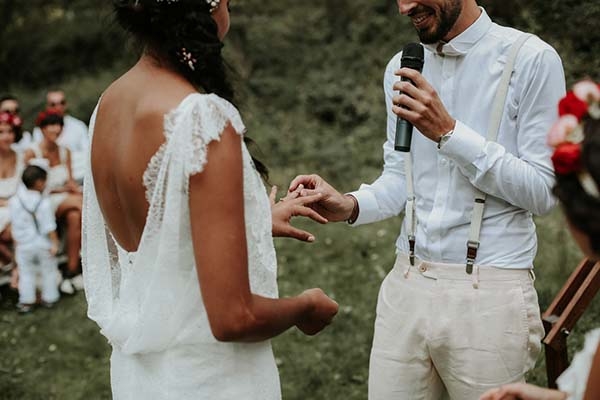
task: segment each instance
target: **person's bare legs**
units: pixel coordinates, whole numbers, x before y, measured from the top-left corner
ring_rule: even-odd
[[[14,255],[12,251],[12,237],[10,225],[0,233],[0,260],[5,264],[7,264],[14,261]]]
[[[80,194],[71,194],[58,206],[56,213],[57,219],[60,221],[64,221],[66,230],[67,267],[67,269],[70,275],[75,275],[79,273],[79,256],[81,245],[81,219],[82,197]]]

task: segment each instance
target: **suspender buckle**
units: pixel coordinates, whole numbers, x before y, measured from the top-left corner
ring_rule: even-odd
[[[414,266],[415,264],[415,246],[416,240],[415,236],[410,236],[408,237],[409,247],[409,259],[411,266]]]
[[[467,243],[467,256],[466,269],[466,273],[470,275],[473,273],[473,267],[477,256],[479,245],[480,247],[480,242],[476,241],[471,241],[470,239]]]

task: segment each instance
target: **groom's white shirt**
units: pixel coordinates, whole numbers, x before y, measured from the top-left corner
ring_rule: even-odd
[[[557,103],[565,92],[565,81],[561,61],[554,49],[537,37],[529,39],[520,51],[510,85],[497,143],[485,139],[494,96],[500,80],[510,46],[521,35],[519,31],[494,24],[482,8],[482,14],[471,27],[442,47],[439,54],[434,46],[426,46],[423,75],[437,91],[448,111],[457,121],[453,135],[441,148],[415,130],[412,142],[413,167],[417,208],[416,254],[420,259],[448,263],[463,263],[466,259],[466,248],[474,197],[473,186],[488,194],[477,264],[508,268],[531,268],[537,249],[537,242],[532,214],[545,214],[556,204],[551,192],[554,178],[546,136],[552,124],[557,118]],[[384,171],[375,182],[352,193],[358,200],[360,212],[355,225],[378,221],[400,214],[404,209],[407,197],[404,169],[404,153],[393,150],[397,116],[392,111],[393,85],[399,78],[393,74],[400,66],[400,52],[388,64],[384,79],[387,113],[387,140],[384,144]],[[408,253],[407,226],[403,225],[397,244],[398,251]]]

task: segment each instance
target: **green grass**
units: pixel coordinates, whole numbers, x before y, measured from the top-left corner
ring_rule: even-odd
[[[311,245],[284,239],[276,239],[280,269],[279,286],[282,295],[293,295],[309,287],[321,287],[340,303],[340,312],[333,324],[317,337],[307,337],[292,329],[274,340],[275,355],[280,369],[284,400],[316,399],[340,399],[357,400],[366,398],[368,363],[376,298],[380,282],[391,267],[394,257],[394,244],[401,219],[396,219],[355,229],[341,224],[319,226],[302,222],[298,223],[317,234],[317,242]],[[14,310],[15,295],[2,288],[4,297],[0,305],[0,399],[110,399],[109,366],[109,347],[95,325],[85,317],[85,299],[82,293],[62,300],[54,310],[37,310],[33,315],[19,316]],[[540,247],[537,262],[537,285],[542,309],[547,306],[581,256],[566,231],[562,217],[558,211],[538,221]],[[569,339],[570,355],[582,346],[583,333],[597,326],[600,315],[600,303],[596,298]],[[546,384],[543,361],[541,356],[537,367],[530,375],[531,382]]]

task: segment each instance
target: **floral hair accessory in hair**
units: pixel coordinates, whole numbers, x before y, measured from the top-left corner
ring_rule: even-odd
[[[12,128],[21,127],[22,123],[22,122],[21,118],[8,112],[3,112],[1,113],[0,114],[0,123],[2,123],[9,124]]]
[[[600,119],[600,86],[592,81],[586,80],[576,84],[559,103],[559,119],[550,130],[547,140],[549,145],[555,149],[552,160],[556,174],[561,175],[575,174],[586,193],[591,196],[600,199],[600,191],[596,182],[582,164],[581,158],[582,150],[582,143],[584,139],[584,126],[586,118],[590,118],[596,120]]]
[[[194,58],[193,54],[184,47],[178,52],[179,60],[181,63],[186,65],[193,71],[195,71],[196,67],[197,60],[198,59]]]
[[[40,126],[42,121],[51,115],[55,115],[61,117],[62,119],[62,115],[54,110],[48,109],[46,109],[46,110],[39,113],[36,119],[35,124],[35,125],[39,127]]]
[[[205,0],[206,2],[210,7],[210,12],[213,13],[219,6],[221,0]],[[155,0],[159,3],[166,2],[164,3],[170,4],[178,2],[180,0]],[[136,3],[137,5],[137,0]]]
[[[210,12],[213,13],[219,6],[221,0],[206,0],[210,7]]]

